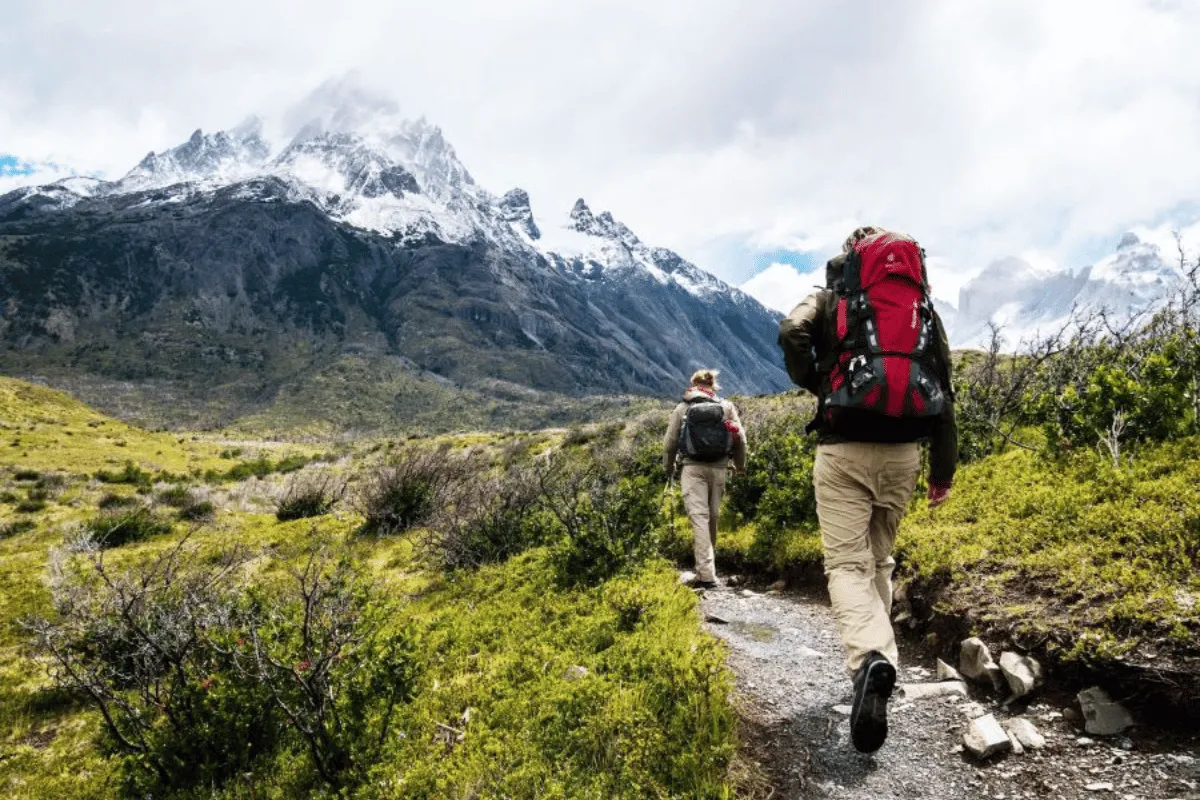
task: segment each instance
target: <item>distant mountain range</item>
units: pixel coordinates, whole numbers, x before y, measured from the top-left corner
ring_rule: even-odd
[[[675,395],[695,367],[717,366],[732,390],[757,394],[788,385],[775,340],[778,315],[667,249],[649,246],[607,212],[595,214],[582,199],[559,221],[535,217],[527,192],[517,188],[497,197],[477,185],[437,126],[400,117],[395,106],[343,81],[324,85],[288,114],[295,134],[279,149],[269,143],[257,118],[216,134],[197,131],[183,144],[145,158],[119,181],[73,178],[0,195],[0,369],[74,388],[99,407],[135,416],[151,406],[168,422],[173,408],[190,408],[188,423],[225,424],[286,408],[289,421],[310,415],[334,427],[374,427],[430,415],[420,397],[439,395],[450,413],[465,405],[486,407],[469,423],[521,421],[514,409],[535,395],[552,407],[553,397]],[[379,393],[377,385],[423,387],[429,392]],[[357,419],[331,418],[331,408],[341,408]]]
[[[1105,309],[1118,317],[1129,317],[1154,308],[1166,300],[1181,278],[1176,259],[1164,254],[1158,245],[1143,241],[1134,233],[1125,233],[1114,252],[1093,265],[1074,270],[1039,267],[1017,256],[994,260],[960,290],[957,305],[937,300],[936,305],[948,329],[952,345],[959,348],[980,347],[990,339],[990,324],[999,325],[1010,349],[1025,341],[1056,332],[1074,312]],[[819,272],[800,273],[785,264],[776,264],[743,285],[742,289],[784,312],[824,281],[823,266]]]

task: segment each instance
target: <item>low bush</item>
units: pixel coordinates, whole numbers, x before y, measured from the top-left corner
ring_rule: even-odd
[[[172,528],[171,523],[143,506],[134,508],[117,508],[105,511],[85,524],[85,529],[100,548],[118,547],[131,542],[141,541],[170,532]]]
[[[292,480],[279,500],[276,509],[276,519],[281,522],[321,516],[329,513],[345,494],[346,482],[329,473],[302,476]]]
[[[475,480],[450,503],[446,504],[434,513],[420,540],[423,552],[437,567],[448,569],[479,566],[486,563],[502,561],[531,548],[552,541],[558,530],[555,519],[547,512],[542,480],[544,466],[511,467],[500,477],[481,477]]]
[[[187,485],[175,485],[159,492],[156,497],[157,501],[161,504],[176,508],[181,508],[194,501],[194,496],[192,491]]]
[[[46,501],[41,498],[29,497],[18,502],[15,508],[15,512],[24,514],[42,512],[47,506]]]
[[[214,517],[216,510],[214,503],[205,499],[193,498],[180,507],[177,513],[178,519],[186,522],[201,523],[209,521]]]
[[[120,508],[125,508],[140,505],[140,501],[135,497],[111,493],[107,493],[102,496],[98,502],[98,508],[104,510]]]
[[[36,524],[29,520],[18,520],[4,524],[0,524],[0,539],[6,539],[19,534],[27,532],[36,528]]]
[[[15,471],[14,478],[17,481],[36,481],[40,479],[41,473],[35,470],[23,469]]]
[[[121,484],[127,484],[142,487],[149,487],[152,483],[153,478],[152,474],[141,469],[138,465],[131,461],[127,461],[120,472],[98,471],[94,477],[102,483]]]
[[[472,453],[451,453],[448,448],[437,449],[410,447],[393,456],[387,465],[371,472],[363,480],[354,504],[365,520],[363,532],[376,535],[391,535],[401,533],[426,524],[438,510],[457,501],[461,497],[466,482],[481,471],[482,466]]]
[[[660,531],[657,525],[661,508],[661,483],[640,475],[630,475],[629,461],[596,459],[581,464],[561,454],[542,479],[546,507],[559,524],[564,539],[556,548],[558,578],[565,584],[594,585],[641,565],[659,553]]]
[[[282,796],[332,795],[357,785],[388,739],[396,706],[409,700],[416,675],[406,633],[386,628],[390,610],[369,600],[374,593],[351,561],[318,550],[288,572],[290,579],[265,585],[247,583],[247,550],[200,557],[182,543],[147,563],[122,573],[108,567],[101,552],[88,553],[82,565],[59,553],[54,565],[54,616],[25,622],[40,653],[60,667],[54,674],[59,687],[87,698],[102,716],[105,748],[120,760],[125,793],[134,797],[210,796],[231,779],[279,776],[272,755],[289,764]]]

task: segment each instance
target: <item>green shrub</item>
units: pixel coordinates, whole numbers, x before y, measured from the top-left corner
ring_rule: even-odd
[[[345,491],[345,483],[329,473],[318,475],[311,475],[292,480],[277,504],[276,517],[280,522],[317,517],[330,513]]]
[[[117,547],[132,542],[141,541],[170,532],[172,527],[170,522],[156,515],[149,508],[139,507],[137,508],[118,508],[103,512],[88,522],[85,527],[93,539],[103,548]]]
[[[41,473],[35,470],[23,469],[15,471],[14,478],[17,481],[36,481],[40,479]]]
[[[107,493],[102,496],[98,502],[98,508],[104,510],[129,507],[133,506],[140,505],[139,500],[135,497],[120,495],[113,493]]]
[[[18,520],[4,524],[0,524],[0,540],[9,538],[16,535],[32,530],[36,528],[36,524],[29,520]]]
[[[102,483],[123,484],[128,484],[141,487],[149,487],[152,483],[153,477],[150,473],[143,470],[132,461],[127,461],[120,472],[98,471],[94,477]]]
[[[547,543],[560,533],[555,518],[546,510],[546,497],[541,481],[544,473],[536,467],[509,468],[501,477],[476,478],[451,502],[444,504],[432,517],[420,540],[423,552],[438,568],[455,569],[502,561],[531,548]]]
[[[639,566],[659,552],[660,532],[656,527],[660,510],[661,484],[641,476],[625,477],[618,465],[597,463],[564,475],[547,489],[547,507],[559,523],[564,539],[556,549],[558,575],[561,583],[593,585]]]
[[[275,464],[263,455],[254,460],[242,462],[236,465],[227,472],[224,477],[228,480],[235,481],[241,481],[252,477],[263,478],[275,471]]]
[[[185,485],[174,485],[158,493],[157,500],[161,504],[176,508],[181,508],[193,502],[194,496],[190,488]]]
[[[48,506],[44,499],[28,498],[21,501],[16,505],[15,510],[18,513],[35,513],[43,511]]]
[[[198,558],[180,545],[127,573],[114,573],[98,553],[89,554],[87,567],[66,572],[54,586],[56,616],[26,622],[42,655],[60,666],[54,674],[60,688],[87,698],[103,715],[106,749],[120,760],[125,794],[136,797],[208,797],[230,780],[279,774],[275,756],[288,766],[289,796],[329,796],[354,787],[388,741],[395,708],[411,698],[416,673],[406,632],[385,626],[395,610],[369,601],[375,593],[351,562],[316,551],[306,562],[289,569],[291,581],[249,585],[241,568],[250,554],[244,551]]]
[[[177,516],[181,521],[201,523],[209,521],[215,516],[216,508],[212,501],[193,498],[178,509]]]
[[[310,463],[310,459],[306,456],[293,454],[294,455],[288,455],[275,464],[275,471],[281,474],[286,474],[297,471]]]
[[[455,502],[471,477],[477,474],[481,466],[472,454],[452,454],[446,447],[438,450],[415,447],[402,450],[388,465],[378,469],[366,476],[356,501],[357,508],[365,520],[363,532],[377,535],[393,535],[426,524],[437,510]]]
[[[20,496],[12,491],[7,490],[0,493],[0,503],[11,504],[16,504],[20,502]]]
[[[1054,642],[1096,654],[1099,647],[1131,649],[1142,640],[1194,642],[1200,634],[1200,608],[1187,600],[1200,590],[1200,498],[1193,487],[1200,481],[1200,438],[1195,437],[1143,449],[1134,463],[1117,469],[1106,456],[1087,450],[1065,459],[1052,459],[1025,451],[1014,451],[980,461],[961,470],[950,502],[932,513],[921,506],[905,520],[898,542],[897,555],[905,571],[931,586],[949,586],[945,607],[963,607],[966,612],[1004,618],[1004,610],[989,602],[985,608],[972,608],[971,597],[1004,598],[1009,604],[1025,606],[1010,625]]]

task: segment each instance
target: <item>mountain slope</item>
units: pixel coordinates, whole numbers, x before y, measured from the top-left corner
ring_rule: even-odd
[[[196,133],[183,145],[145,159],[119,182],[66,182],[0,196],[0,366],[7,373],[40,375],[83,388],[121,382],[145,387],[144,396],[167,394],[218,409],[216,423],[264,412],[282,396],[303,397],[302,384],[350,359],[389,359],[416,384],[439,386],[518,403],[532,391],[568,395],[674,394],[696,366],[720,367],[731,390],[767,392],[787,385],[774,341],[777,315],[668,250],[648,246],[607,212],[595,216],[581,199],[562,225],[535,222],[527,194],[516,189],[498,199],[476,185],[440,132],[427,123],[398,120],[388,107],[370,117],[354,97],[349,109],[313,118],[273,157],[253,120],[228,133]],[[354,130],[331,130],[338,119],[354,121]],[[105,408],[104,397],[84,396]]]

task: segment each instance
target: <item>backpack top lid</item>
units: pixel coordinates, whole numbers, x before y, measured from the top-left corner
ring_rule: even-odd
[[[888,279],[903,278],[924,289],[927,285],[923,251],[915,240],[903,234],[889,231],[882,231],[865,237],[856,242],[845,258],[842,280],[841,291],[847,293],[862,291]]]

